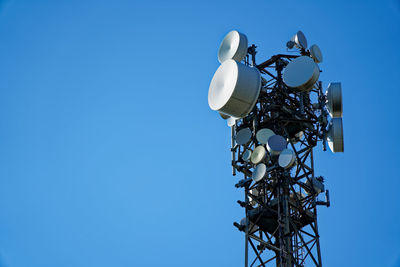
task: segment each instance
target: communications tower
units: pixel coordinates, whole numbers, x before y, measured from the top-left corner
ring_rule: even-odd
[[[232,31],[226,35],[219,48],[218,57],[221,65],[215,73],[209,88],[208,101],[211,109],[218,111],[231,128],[232,174],[242,173],[243,177],[235,186],[244,190],[244,199],[238,201],[239,205],[244,208],[245,218],[233,224],[245,234],[245,266],[322,266],[317,217],[317,205],[330,206],[329,191],[325,189],[323,177],[314,173],[313,150],[320,141],[325,151],[327,142],[332,152],[343,152],[342,101],[341,84],[337,82],[330,83],[324,93],[322,82],[318,80],[321,72],[318,64],[322,61],[322,53],[316,44],[307,49],[307,40],[302,32],[298,31],[285,46],[291,53],[277,54],[260,64],[256,64],[256,45],[248,46],[247,36],[237,31]],[[321,200],[322,192],[326,196]]]

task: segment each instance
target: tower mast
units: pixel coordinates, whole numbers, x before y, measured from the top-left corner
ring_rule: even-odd
[[[232,174],[242,173],[244,177],[234,186],[244,189],[244,200],[238,200],[238,204],[245,209],[245,218],[233,224],[245,234],[245,266],[269,266],[274,265],[283,267],[302,266],[322,266],[322,261],[317,219],[317,206],[321,205],[330,206],[329,191],[325,189],[323,176],[315,176],[313,150],[320,141],[326,151],[326,140],[333,152],[343,152],[342,110],[341,89],[340,83],[332,83],[328,86],[327,93],[323,93],[322,82],[318,81],[320,70],[317,64],[322,61],[322,54],[316,45],[311,46],[309,50],[303,33],[299,31],[286,46],[290,49],[296,46],[300,55],[277,54],[260,64],[256,64],[256,45],[248,47],[247,54],[243,52],[243,41],[247,45],[247,38],[238,33],[229,33],[221,45],[218,58],[222,64],[214,76],[210,86],[209,97],[210,107],[228,118],[228,124],[231,128]],[[237,47],[237,51],[227,50],[223,47]],[[320,193],[325,193],[325,200],[319,200]],[[328,114],[333,118],[328,124]],[[233,40],[240,40],[238,45]]]

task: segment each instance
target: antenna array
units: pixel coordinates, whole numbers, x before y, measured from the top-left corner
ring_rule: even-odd
[[[238,204],[245,209],[246,216],[238,223],[233,223],[237,228],[245,233],[245,266],[265,266],[272,264],[279,266],[322,266],[317,219],[317,205],[330,206],[329,191],[325,189],[323,177],[314,175],[313,149],[320,141],[326,151],[326,141],[333,152],[343,152],[342,101],[341,84],[336,82],[329,84],[324,94],[322,82],[318,80],[321,72],[318,64],[323,60],[321,51],[317,45],[312,45],[308,50],[306,36],[299,30],[287,44],[287,49],[296,49],[299,55],[277,54],[260,64],[256,64],[256,48],[254,44],[249,47],[246,35],[232,30],[223,40],[218,53],[218,58],[221,64],[211,81],[208,97],[209,106],[220,113],[231,128],[232,172],[234,176],[239,172],[245,176],[234,186],[244,189],[244,201],[239,200]],[[321,201],[317,198],[321,193],[325,193],[325,200]]]

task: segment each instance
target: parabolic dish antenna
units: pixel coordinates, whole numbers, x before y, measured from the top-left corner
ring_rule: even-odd
[[[344,152],[344,146],[343,131],[342,118],[332,118],[328,128],[327,137],[328,144],[332,152]]]
[[[256,134],[256,138],[259,143],[263,144],[267,144],[268,139],[272,136],[276,134],[271,130],[267,128],[263,128],[263,129],[258,130]]]
[[[252,175],[252,179],[256,182],[260,181],[265,175],[266,173],[266,165],[262,163],[261,163],[256,166]]]
[[[251,138],[252,134],[252,132],[250,128],[243,128],[237,132],[236,139],[236,143],[239,145],[243,145],[249,142]]]
[[[302,48],[306,49],[307,47],[307,40],[305,36],[302,31],[298,31],[291,39],[295,44],[296,47],[300,49]]]
[[[248,149],[246,149],[242,156],[242,158],[244,161],[248,161],[250,158],[252,154],[252,152]]]
[[[284,149],[280,154],[278,159],[278,163],[280,167],[285,168],[285,169],[290,167],[294,164],[296,160],[296,156],[294,152],[292,150],[288,149]]]
[[[306,91],[312,88],[312,87],[317,81],[319,77],[320,73],[318,65],[311,58],[307,56],[300,56],[291,61],[286,67],[283,74],[283,79],[285,84],[289,87],[298,89],[300,91]]]
[[[251,161],[253,164],[257,164],[263,160],[265,156],[266,152],[265,148],[262,146],[257,146],[254,150],[251,156]]]
[[[342,117],[343,113],[342,94],[341,83],[337,82],[333,83],[329,83],[326,94],[327,98],[326,106],[329,113],[333,118],[338,117]]]
[[[213,76],[209,89],[208,98],[209,107],[213,110],[219,111],[225,114],[238,118],[243,118],[252,110],[258,98],[261,87],[261,76],[259,71],[254,67],[250,67],[230,59],[228,59],[222,63]]]
[[[218,53],[218,59],[220,63],[222,63],[226,60],[228,59],[232,59],[239,62],[244,59],[244,58],[247,54],[248,46],[248,41],[247,36],[237,31],[233,30],[233,31],[229,32],[224,38],[220,46]]]
[[[268,151],[272,154],[270,155],[278,155],[286,148],[287,144],[285,138],[279,135],[273,135],[268,139],[267,146]]]
[[[311,56],[314,60],[316,63],[320,63],[324,60],[323,59],[322,53],[319,47],[315,44],[310,47],[310,52]]]

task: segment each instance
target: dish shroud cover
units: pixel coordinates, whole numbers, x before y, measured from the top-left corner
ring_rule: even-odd
[[[307,47],[307,40],[303,32],[302,31],[298,31],[291,39],[295,44],[296,47],[300,49],[302,48],[306,49]]]
[[[228,59],[222,63],[215,73],[210,84],[208,95],[208,102],[211,109],[238,118],[243,118],[252,110],[258,98],[261,87],[261,75],[257,68],[244,65],[231,59]]]
[[[251,157],[251,161],[253,164],[257,164],[262,161],[265,157],[266,151],[264,147],[262,146],[257,146],[252,153]]]
[[[221,43],[221,44],[218,51],[218,59],[220,63],[222,63],[226,60],[228,59],[232,59],[239,62],[244,59],[244,58],[247,54],[248,46],[248,41],[247,36],[235,30],[233,30],[226,35]]]
[[[310,90],[313,86],[318,80],[320,73],[318,65],[314,61],[314,60],[307,56],[301,56],[294,59],[288,64],[284,70],[283,76],[283,80],[285,84],[289,87],[298,89],[300,91],[305,91]]]
[[[311,56],[314,60],[317,63],[321,63],[323,60],[323,56],[321,51],[318,45],[315,44],[310,47],[310,52]]]
[[[239,145],[243,145],[249,142],[252,136],[252,133],[251,129],[247,127],[248,128],[244,128],[238,131],[236,135],[236,143]]]
[[[268,151],[273,155],[279,155],[286,147],[287,146],[287,142],[285,138],[279,135],[273,135],[268,139],[267,146]]]
[[[327,139],[330,150],[335,153],[338,152],[344,152],[344,144],[343,131],[343,127],[342,118],[332,118],[328,128]]]
[[[343,115],[342,91],[340,82],[334,82],[329,84],[326,93],[327,100],[326,105],[328,111],[331,117],[335,118],[336,117],[342,117]]]
[[[268,140],[271,136],[275,135],[275,133],[271,130],[267,128],[263,128],[259,130],[258,130],[256,134],[256,138],[259,143],[263,144],[267,144]]]
[[[262,163],[261,163],[256,166],[252,175],[252,179],[256,182],[260,181],[265,175],[266,173],[266,165]]]
[[[252,154],[251,150],[247,149],[246,149],[243,154],[242,157],[242,158],[244,161],[248,161],[250,158]]]
[[[278,163],[280,167],[284,168],[288,168],[292,166],[295,162],[296,160],[296,156],[294,152],[290,149],[284,149],[280,154],[278,159]]]

